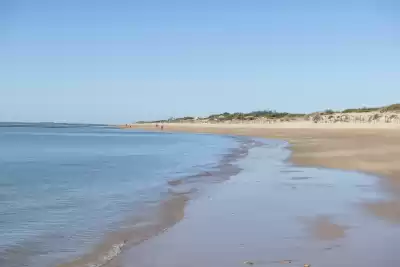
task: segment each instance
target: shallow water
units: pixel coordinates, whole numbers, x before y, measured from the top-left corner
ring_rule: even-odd
[[[0,134],[0,265],[9,267],[26,266],[38,267],[55,266],[92,252],[96,246],[103,262],[90,264],[95,267],[119,253],[127,238],[117,232],[122,229],[124,234],[134,235],[126,230],[133,225],[147,225],[149,217],[139,217],[135,215],[148,214],[151,209],[160,209],[159,204],[169,193],[168,181],[172,179],[181,179],[214,169],[222,159],[240,145],[235,138],[209,135],[154,133],[113,129],[102,127],[67,127],[57,128],[40,125],[17,125],[20,127],[8,127],[1,125]]]
[[[164,233],[124,252],[115,266],[177,267],[184,266],[244,266],[248,264],[256,266],[302,266],[307,263],[313,266],[364,266],[400,266],[400,255],[398,251],[400,243],[400,229],[398,225],[380,219],[364,209],[364,204],[387,198],[386,193],[380,190],[377,178],[362,173],[294,166],[285,161],[291,153],[284,142],[267,140],[264,146],[252,149],[247,157],[237,163],[243,170],[228,181],[207,189],[203,196],[194,200],[187,206],[184,219]]]

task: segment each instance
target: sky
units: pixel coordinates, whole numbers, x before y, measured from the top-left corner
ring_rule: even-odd
[[[308,0],[212,0],[148,0],[144,1],[106,0],[0,0],[0,121],[29,121],[116,123],[125,123],[141,120],[151,120],[189,115],[200,116],[225,112],[247,112],[267,109],[291,112],[309,112],[328,109],[342,109],[350,107],[379,106],[400,102],[400,0],[338,0],[334,1]]]

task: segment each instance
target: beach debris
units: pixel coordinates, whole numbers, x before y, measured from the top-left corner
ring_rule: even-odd
[[[288,264],[292,263],[292,260],[283,260],[279,262],[282,264]]]
[[[254,265],[254,262],[250,261],[244,261],[244,264],[249,265]]]
[[[304,264],[304,267],[311,267],[311,264]]]

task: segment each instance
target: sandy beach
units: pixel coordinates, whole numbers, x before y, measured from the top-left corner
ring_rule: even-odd
[[[125,256],[124,263],[117,266],[131,266],[133,258],[136,266],[200,266],[204,264],[211,266],[255,264],[261,266],[302,266],[308,262],[318,266],[398,266],[400,259],[392,249],[400,244],[400,226],[400,128],[396,125],[338,125],[297,125],[185,124],[164,124],[164,131],[221,134],[258,137],[287,142],[290,152],[286,158],[279,153],[250,155],[251,164],[244,167],[246,171],[228,182],[219,185],[208,197],[212,196],[213,204],[205,197],[186,207],[184,219],[177,226],[129,251]],[[155,125],[142,124],[129,127],[146,130],[159,130]],[[311,242],[297,231],[302,225],[315,240]],[[285,166],[274,175],[275,166]],[[288,174],[289,182],[283,181],[281,176]],[[263,180],[264,175],[276,178]],[[181,255],[181,250],[186,250],[187,254]],[[268,211],[261,215],[260,209]],[[260,165],[251,165],[258,160]],[[219,219],[206,220],[214,216]],[[282,220],[279,227],[276,220]],[[215,230],[215,236],[209,234]],[[287,186],[293,190],[286,191]]]
[[[290,159],[293,163],[308,166],[316,166],[366,172],[385,177],[384,181],[388,188],[396,193],[400,193],[400,124],[316,124],[304,123],[284,123],[272,125],[246,124],[185,124],[173,123],[165,125],[165,131],[178,132],[210,133],[221,134],[241,135],[285,140],[289,142],[291,146],[292,154]],[[131,128],[150,130],[158,130],[154,124],[132,124]]]
[[[260,124],[201,124],[191,123],[185,124],[173,123],[165,125],[165,131],[241,135],[284,140],[289,142],[292,153],[290,159],[291,163],[307,166],[314,166],[364,172],[380,176],[381,186],[393,195],[394,201],[377,203],[368,207],[377,215],[400,224],[400,124],[357,124],[353,123],[337,124],[319,124],[304,122],[290,122],[270,125]],[[157,129],[155,125],[139,124],[130,127],[151,130]]]

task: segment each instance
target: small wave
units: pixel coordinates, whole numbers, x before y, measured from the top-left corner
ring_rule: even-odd
[[[85,267],[100,267],[108,263],[122,252],[122,250],[126,243],[126,241],[120,243],[112,245],[111,249],[107,251],[107,253],[101,257],[99,257],[97,262],[91,262],[86,264]]]

